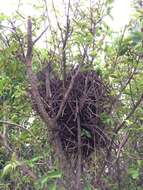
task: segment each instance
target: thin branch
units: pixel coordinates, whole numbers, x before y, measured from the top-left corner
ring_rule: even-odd
[[[55,35],[56,33],[55,28],[54,30],[51,24],[51,21],[49,15],[48,9],[47,0],[43,0],[45,8],[45,10],[44,17],[45,15],[48,21],[49,26],[49,30],[51,34],[54,45],[54,48],[56,46],[56,42],[57,40],[58,41],[57,37],[56,35],[56,40],[55,42]],[[46,40],[46,49],[47,47],[47,38]],[[46,19],[44,23],[45,25],[46,27]]]
[[[134,113],[140,104],[143,99],[143,94],[142,94],[139,99],[136,103],[132,109],[126,117],[121,124],[119,124],[115,130],[115,133],[118,133],[121,128],[123,127],[126,122],[126,120],[128,120]]]
[[[35,140],[35,137],[33,133],[25,127],[21,125],[7,121],[0,120],[0,123],[5,124],[10,126],[14,126],[18,128],[23,129],[30,133],[34,138]]]
[[[0,142],[5,148],[8,153],[14,152],[13,151],[10,147],[7,142],[6,136],[4,134],[0,133]]]
[[[78,155],[77,166],[77,170],[76,179],[77,177],[76,182],[76,189],[79,190],[81,189],[81,181],[80,183],[81,175],[81,165],[82,159],[81,161],[82,156],[81,153],[82,155],[81,150],[81,126],[80,122],[79,109],[79,105],[77,105],[77,124],[78,138],[77,136],[78,142]]]
[[[120,123],[114,131],[114,134],[110,143],[107,154],[107,158],[110,154],[112,149],[112,146],[114,142],[116,135],[123,127],[125,125],[126,121],[127,120],[132,116],[140,104],[143,99],[143,92],[139,99],[136,103],[132,109],[126,117],[121,124]]]
[[[57,120],[61,114],[63,109],[66,102],[73,87],[75,80],[79,73],[81,65],[84,61],[87,49],[86,48],[82,57],[81,63],[79,64],[77,69],[75,73],[72,77],[69,87],[65,93],[64,97],[60,106],[59,110],[57,114],[56,119]]]
[[[27,66],[31,67],[32,65],[32,49],[33,45],[32,38],[32,26],[31,17],[29,17],[27,23],[27,52],[26,56]]]
[[[47,30],[48,29],[48,25],[43,31],[44,32],[40,32],[42,33],[33,41],[33,45],[42,37]]]
[[[64,96],[63,100],[60,106],[59,110],[57,114],[56,119],[58,119],[61,114],[62,111],[66,101],[67,101],[67,100],[72,89],[76,78],[79,73],[80,69],[80,65],[79,65],[77,70],[75,74],[75,76],[74,74],[71,80],[69,87],[66,92]]]
[[[139,59],[137,60],[137,64],[133,71],[130,75],[126,82],[125,81],[123,86],[122,86],[120,91],[116,98],[116,100],[112,103],[110,111],[110,113],[113,112],[114,108],[115,110],[116,104],[121,96],[123,92],[126,88],[127,88],[128,84],[129,86],[135,74],[138,67]]]
[[[118,149],[117,156],[116,162],[119,158],[120,154],[120,153],[122,149],[125,145],[128,140],[129,135],[126,131],[125,134],[122,135],[122,139]]]
[[[23,43],[23,38],[22,37],[18,35],[17,30],[17,29],[14,24],[10,19],[9,21],[12,27],[13,32],[14,30],[14,34],[16,38],[16,39],[19,43],[21,51],[22,57],[21,61],[22,60],[24,60],[25,62],[26,57],[25,59],[25,55]]]
[[[66,71],[66,47],[68,39],[70,35],[70,21],[69,17],[70,5],[70,0],[68,2],[68,9],[67,13],[66,26],[65,36],[63,40],[62,39],[63,44],[62,51],[62,62],[61,66],[64,68],[62,68],[63,70],[63,86],[65,89],[65,85]]]
[[[52,0],[52,5],[55,16],[56,20],[56,23],[61,33],[61,37],[63,41],[63,33],[62,35],[63,32],[59,22],[58,17],[56,11],[55,4],[54,6],[54,1]]]
[[[30,170],[28,166],[20,160],[19,159],[17,155],[17,161],[19,162],[19,166],[20,170],[24,176],[27,176],[34,180],[38,179],[37,178],[35,174],[34,174],[32,170]],[[2,134],[0,132],[0,142],[5,148],[8,153],[9,154],[15,153],[14,152],[10,147],[7,142],[7,141],[6,137]],[[5,124],[7,124],[6,121]]]

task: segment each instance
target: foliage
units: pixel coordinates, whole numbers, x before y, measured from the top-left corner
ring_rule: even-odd
[[[54,5],[49,6],[54,22],[48,17],[49,11],[45,10],[46,5],[42,1],[33,6],[33,10],[38,12],[43,11],[41,15],[33,18],[33,40],[35,40],[44,24],[47,24],[47,16],[48,18],[48,29],[45,36],[46,40],[42,44],[43,47],[46,43],[46,48],[40,47],[40,44],[33,47],[33,72],[36,73],[44,68],[48,62],[52,62],[54,66],[53,71],[64,80],[64,74],[61,74],[61,64],[66,64],[67,70],[74,66],[82,60],[82,54],[86,48],[85,64],[88,66],[82,69],[88,70],[92,68],[104,81],[111,89],[111,95],[113,99],[111,114],[102,113],[100,117],[106,125],[110,126],[109,137],[114,141],[113,148],[101,151],[97,150],[87,162],[85,175],[80,177],[85,190],[97,189],[128,190],[141,190],[143,187],[143,100],[143,66],[142,62],[143,58],[143,13],[139,1],[134,1],[135,9],[135,13],[131,21],[123,30],[120,34],[115,35],[106,23],[106,16],[111,16],[112,0],[106,0],[91,4],[83,1],[78,5],[74,0],[70,7],[70,20],[66,15],[62,15],[64,11],[61,14]],[[25,24],[26,20],[24,15],[18,10],[13,16],[8,16],[1,13],[0,18],[0,121],[0,189],[6,190],[13,189],[47,189],[51,190],[62,189],[66,189],[66,183],[64,179],[64,175],[59,169],[58,162],[58,158],[51,146],[51,139],[47,127],[35,113],[32,109],[31,102],[29,96],[29,85],[27,81],[24,60],[25,50],[27,46]],[[88,135],[86,131],[82,131],[81,135]],[[66,8],[66,13],[68,13],[68,4]],[[59,19],[63,16],[63,20]],[[20,5],[21,9],[23,5]]]

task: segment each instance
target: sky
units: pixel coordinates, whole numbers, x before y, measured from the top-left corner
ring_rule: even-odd
[[[112,11],[112,15],[114,19],[112,21],[111,19],[107,21],[114,31],[118,31],[117,32],[127,24],[130,18],[130,16],[132,13],[132,9],[131,4],[132,0],[114,0],[113,8]],[[0,12],[3,12],[9,15],[17,9],[17,5],[19,0],[0,0]],[[27,0],[25,0],[21,1],[26,3],[24,4],[25,8],[23,8],[24,14],[28,16],[33,12],[27,2]],[[58,0],[56,0],[55,3],[56,5],[57,4]],[[31,0],[32,4],[35,0],[32,0]],[[39,1],[37,0],[35,1]],[[47,1],[48,3],[48,0]]]
[[[114,30],[120,30],[120,28],[124,27],[129,21],[130,17],[132,13],[132,9],[133,9],[131,5],[132,4],[132,0],[115,0],[114,5],[114,9],[113,7],[112,14],[114,19],[115,20],[111,21],[111,26],[112,26]]]

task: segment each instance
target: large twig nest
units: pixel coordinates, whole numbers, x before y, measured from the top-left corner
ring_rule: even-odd
[[[106,127],[101,118],[101,115],[104,113],[108,114],[110,102],[109,89],[105,86],[100,78],[95,71],[84,71],[79,73],[76,78],[72,89],[66,102],[62,112],[58,120],[59,133],[63,148],[66,154],[68,155],[72,153],[76,154],[78,149],[78,142],[77,138],[78,134],[77,129],[77,118],[78,112],[80,117],[81,137],[81,146],[82,156],[86,157],[96,148],[102,148],[107,147],[109,141],[105,133],[105,127]],[[71,81],[71,77],[74,75],[75,71],[68,73],[66,77],[64,87],[63,86],[63,81],[57,77],[53,77],[50,80],[50,85],[52,97],[50,101],[47,97],[46,69],[44,69],[38,73],[39,91],[41,97],[42,97],[46,110],[51,117],[53,117],[57,114],[65,93],[69,86]]]

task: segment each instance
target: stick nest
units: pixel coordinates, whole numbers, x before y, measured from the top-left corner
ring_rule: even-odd
[[[100,77],[95,73],[97,72],[93,71],[80,71],[75,80],[71,91],[62,111],[62,112],[57,121],[59,134],[62,144],[63,149],[66,155],[77,154],[78,150],[78,127],[80,124],[81,135],[80,133],[81,141],[81,152],[83,157],[87,157],[97,148],[105,148],[110,143],[105,132],[109,126],[105,125],[102,119],[102,115],[109,113],[110,107],[110,91],[108,87],[104,85]],[[47,88],[48,90],[46,79],[46,69],[44,69],[38,73],[37,76],[39,84],[38,89],[44,103],[46,110],[50,116],[50,117],[54,117],[58,112],[64,97],[64,95],[70,84],[72,76],[75,74],[76,70],[68,73],[65,78],[64,87],[63,86],[63,80],[60,80],[57,76],[52,76],[50,80],[51,98],[50,100],[47,96]]]

